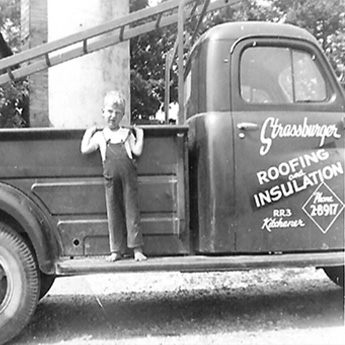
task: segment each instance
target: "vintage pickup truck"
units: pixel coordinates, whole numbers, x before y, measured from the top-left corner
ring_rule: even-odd
[[[104,259],[109,250],[101,161],[98,152],[87,157],[79,152],[83,130],[37,129],[0,129],[0,344],[16,336],[29,321],[39,301],[47,292],[58,276],[111,272],[239,270],[272,267],[321,267],[335,283],[344,286],[344,250],[345,95],[315,38],[304,30],[290,25],[248,22],[222,24],[211,29],[198,39],[186,64],[183,109],[186,122],[180,125],[143,126],[145,134],[144,152],[137,161],[139,177],[139,198],[147,261],[138,263],[129,258],[111,264]]]

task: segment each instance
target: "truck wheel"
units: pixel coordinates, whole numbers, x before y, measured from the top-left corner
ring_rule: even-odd
[[[21,236],[14,231],[11,227],[0,221],[0,344],[3,344],[11,339],[21,332],[23,328],[27,325],[35,310],[37,305],[39,294],[39,278],[37,266],[34,256],[29,247]]]
[[[344,288],[344,266],[338,266],[334,267],[325,267],[323,268],[328,277],[335,283],[340,286]]]
[[[56,277],[55,275],[48,275],[40,271],[40,289],[39,300],[40,300],[47,294],[54,282]]]

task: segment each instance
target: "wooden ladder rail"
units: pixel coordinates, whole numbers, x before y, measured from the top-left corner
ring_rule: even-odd
[[[156,6],[133,12],[125,16],[94,27],[33,48],[7,58],[0,60],[0,71],[4,71],[8,73],[0,76],[0,85],[12,80],[21,78],[73,59],[105,48],[154,30],[165,27],[178,21],[178,15],[177,10],[181,0],[173,0]],[[19,67],[23,62],[28,64]],[[76,47],[70,47],[79,44],[81,45]],[[102,36],[111,33],[113,35]],[[141,21],[145,21],[144,23],[140,24]],[[132,26],[138,23],[140,23],[136,26]]]
[[[194,41],[197,36],[197,31],[205,14],[212,11],[218,10],[226,6],[231,6],[241,2],[241,0],[217,0],[213,2],[209,0],[172,0],[153,7],[130,13],[123,17],[106,23],[33,48],[7,58],[0,60],[0,70],[7,73],[0,75],[0,86],[10,81],[14,81],[57,65],[82,56],[105,48],[158,29],[177,23],[178,27],[178,35],[172,50],[167,53],[166,66],[166,90],[165,100],[166,122],[168,118],[168,106],[170,99],[170,72],[176,52],[178,56],[179,83],[178,88],[179,111],[178,124],[184,123],[185,119],[184,104],[184,24],[185,20],[195,16],[199,17],[192,39],[189,43]],[[117,30],[117,35],[110,35],[101,38],[100,36],[111,33]],[[191,4],[194,3],[193,8],[186,11],[184,7]],[[203,7],[200,13],[196,13],[199,5]],[[79,44],[81,45],[65,51],[67,48]],[[151,21],[140,24],[140,22],[149,19]],[[96,38],[94,42],[87,42]],[[138,22],[138,26],[132,26]],[[199,4],[204,1],[203,5]]]
[[[6,72],[0,76],[0,86],[7,82],[22,78],[84,55],[97,51],[154,30],[165,27],[178,22],[179,13],[177,11],[182,0],[172,0],[156,6],[133,12],[125,16],[80,32],[65,37],[30,49],[9,57],[0,60],[0,72]],[[212,11],[239,1],[240,0],[219,0],[210,4],[207,11]],[[194,14],[194,10],[184,13],[184,20],[188,18]],[[111,33],[118,31],[118,35],[101,36]],[[198,0],[187,0],[187,4],[200,1]],[[66,51],[69,47],[80,44],[80,46],[74,47]],[[143,20],[149,20],[151,21],[140,24]],[[136,27],[132,25],[139,23]]]

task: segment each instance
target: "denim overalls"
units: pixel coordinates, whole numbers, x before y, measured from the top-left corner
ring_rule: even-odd
[[[136,167],[132,159],[129,158],[125,148],[125,142],[129,139],[130,131],[124,142],[114,144],[106,140],[106,151],[105,160],[103,164],[103,174],[105,178],[105,189],[108,220],[110,247],[110,252],[124,253],[127,247],[132,248],[143,246],[143,241],[142,234],[139,227],[140,217],[138,202],[138,188]]]

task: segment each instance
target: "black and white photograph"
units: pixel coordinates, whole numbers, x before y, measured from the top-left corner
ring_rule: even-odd
[[[344,343],[345,147],[345,0],[0,0],[0,345],[339,345]]]

